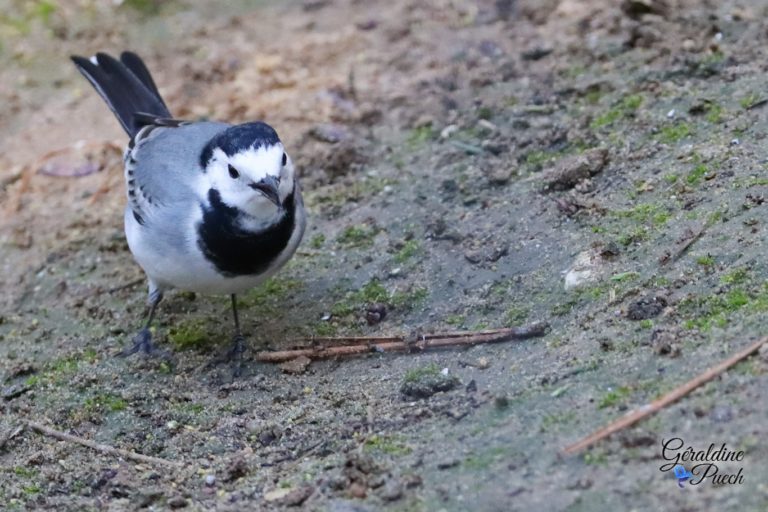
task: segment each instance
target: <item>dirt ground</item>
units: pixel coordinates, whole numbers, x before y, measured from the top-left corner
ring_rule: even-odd
[[[767,510],[768,490],[768,353],[757,354],[658,414],[578,455],[564,455],[561,448],[695,376],[764,334],[768,313],[765,212],[768,193],[768,94],[765,83],[768,11],[760,1],[611,0],[312,0],[284,2],[174,0],[0,0],[0,510],[231,510],[418,511]],[[275,126],[300,169],[311,220],[298,255],[266,285],[240,297],[250,347],[243,377],[233,380],[228,365],[209,365],[230,343],[229,299],[174,292],[162,303],[155,338],[175,355],[174,366],[154,359],[113,357],[130,342],[146,311],[144,278],[124,242],[121,150],[126,141],[116,121],[66,57],[127,48],[143,55],[176,117],[266,121]],[[405,335],[523,325],[536,320],[551,325],[546,337],[463,349],[321,361],[293,369],[253,361],[253,351],[290,348],[301,335]],[[662,472],[662,440],[678,437],[699,450],[713,443],[744,451],[743,461],[719,463],[720,473],[744,472],[742,484],[679,486],[671,472]],[[92,441],[176,462],[175,468],[131,461],[16,428],[30,420]]]

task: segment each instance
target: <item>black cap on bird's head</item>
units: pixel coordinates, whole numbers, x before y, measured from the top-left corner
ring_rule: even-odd
[[[204,170],[213,156],[215,149],[220,149],[228,156],[232,156],[249,149],[257,149],[261,147],[267,147],[282,143],[281,142],[276,132],[269,124],[261,122],[251,122],[230,127],[213,137],[204,148],[201,154],[200,163]]]

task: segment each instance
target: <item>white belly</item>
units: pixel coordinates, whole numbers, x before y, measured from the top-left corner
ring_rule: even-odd
[[[279,269],[292,255],[298,243],[290,244],[265,273],[255,275],[228,277],[218,272],[212,263],[206,260],[196,245],[196,233],[195,226],[199,218],[191,218],[182,225],[175,226],[179,231],[172,236],[149,236],[145,227],[140,225],[133,216],[128,207],[125,213],[125,231],[129,247],[136,260],[150,279],[161,291],[173,288],[205,294],[226,294],[239,293],[255,287],[276,273]],[[179,236],[182,232],[187,236]]]

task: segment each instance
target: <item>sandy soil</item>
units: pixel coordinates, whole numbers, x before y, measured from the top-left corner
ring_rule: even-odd
[[[765,510],[768,506],[766,354],[755,355],[668,409],[576,456],[563,456],[562,447],[695,376],[763,334],[768,316],[764,221],[768,122],[764,81],[768,13],[760,2],[560,0],[432,1],[309,0],[302,2],[208,2],[0,0],[0,412],[0,501],[2,510],[324,510],[340,512],[380,510]],[[265,286],[240,298],[251,350],[285,349],[306,335],[406,335],[548,322],[552,329],[542,338],[456,350],[321,361],[293,371],[247,358],[244,377],[233,381],[228,365],[209,365],[228,345],[231,327],[227,298],[174,293],[162,305],[155,337],[176,357],[173,367],[153,359],[113,357],[131,340],[145,313],[145,287],[123,237],[122,131],[66,56],[131,48],[144,56],[176,117],[267,121],[277,129],[300,169],[311,219],[300,253]],[[719,463],[721,473],[743,471],[743,484],[679,486],[670,472],[662,472],[662,440],[677,437],[700,450],[711,443],[746,452],[741,462]],[[122,459],[16,428],[31,420],[79,437],[176,462],[175,469]],[[370,326],[366,318],[383,307],[387,316]],[[443,390],[411,395],[438,382]]]

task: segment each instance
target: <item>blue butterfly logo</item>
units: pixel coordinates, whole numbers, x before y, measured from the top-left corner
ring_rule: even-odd
[[[673,467],[674,474],[678,481],[678,486],[683,489],[683,482],[690,479],[693,476],[691,472],[686,470],[686,468],[682,465],[679,464]]]

